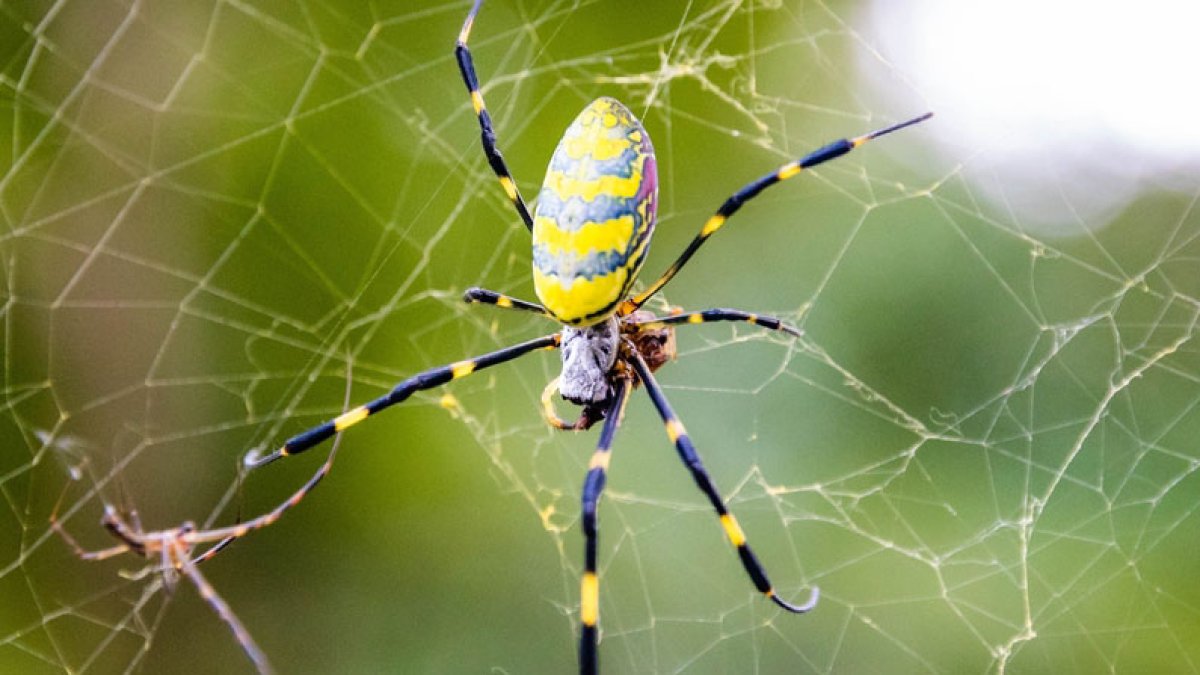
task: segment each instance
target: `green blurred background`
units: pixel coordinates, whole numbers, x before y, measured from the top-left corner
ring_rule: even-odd
[[[784,597],[801,599],[817,584],[823,601],[809,617],[784,616],[754,593],[642,394],[635,395],[619,438],[601,518],[603,669],[607,672],[1190,672],[1200,669],[1200,592],[1197,587],[1200,410],[1198,180],[1152,182],[1127,209],[1044,233],[1001,203],[989,202],[972,180],[995,180],[980,148],[940,146],[937,118],[768,192],[737,216],[666,290],[668,302],[690,308],[731,306],[780,315],[806,330],[799,342],[721,324],[680,331],[680,356],[659,377]],[[0,427],[0,672],[242,672],[252,667],[225,626],[185,580],[168,594],[137,557],[81,562],[49,527],[51,513],[88,549],[113,544],[97,523],[105,503],[138,511],[147,528],[228,523],[273,507],[320,465],[322,449],[239,479],[238,464],[249,448],[272,446],[356,402],[375,397],[408,374],[554,330],[542,320],[459,303],[461,290],[476,284],[530,299],[528,237],[488,170],[451,49],[469,3],[179,2],[0,2],[0,265],[3,269],[4,406]],[[580,559],[577,493],[596,434],[550,433],[537,414],[537,395],[557,371],[554,354],[538,354],[452,385],[453,408],[435,391],[352,430],[330,479],[277,525],[239,542],[202,569],[281,672],[570,672],[574,667]],[[618,96],[641,116],[657,147],[662,186],[659,229],[645,273],[663,270],[723,198],[749,180],[828,141],[916,115],[931,105],[856,26],[866,6],[850,2],[495,2],[481,12],[471,43],[510,168],[531,200],[562,129],[596,95]]]

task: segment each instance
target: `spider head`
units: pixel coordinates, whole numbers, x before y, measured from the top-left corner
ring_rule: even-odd
[[[582,406],[600,403],[609,399],[613,390],[608,376],[617,358],[620,334],[616,317],[611,317],[599,323],[581,328],[567,326],[563,328],[560,348],[563,364],[559,385],[560,394],[567,400]]]

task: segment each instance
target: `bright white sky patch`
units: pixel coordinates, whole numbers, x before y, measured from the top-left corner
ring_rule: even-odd
[[[999,198],[1023,220],[1050,233],[1070,234],[1103,225],[1108,216],[1152,182],[1159,187],[1195,188],[1195,171],[1200,161],[1200,6],[1195,0],[1146,0],[1130,4],[1074,0],[979,2],[947,0],[875,1],[868,6],[871,43],[879,46],[884,59],[912,86],[896,94],[910,97],[915,90],[936,113],[929,135],[957,156],[970,155],[966,176],[981,167],[988,176],[987,193]],[[868,72],[879,73],[878,61],[863,64]]]

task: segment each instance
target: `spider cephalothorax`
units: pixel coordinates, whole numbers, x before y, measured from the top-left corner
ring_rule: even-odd
[[[603,322],[582,328],[563,327],[559,349],[562,355],[563,369],[561,375],[549,384],[543,396],[544,415],[552,426],[566,429],[585,430],[604,419],[620,380],[630,379],[637,385],[631,364],[635,354],[643,360],[652,373],[675,357],[674,328],[668,325],[654,325],[655,318],[652,313],[640,310],[621,317],[613,316]],[[555,413],[551,398],[556,389],[564,399],[584,408],[574,423],[565,422]]]
[[[585,406],[603,403],[611,398],[613,388],[610,379],[610,372],[616,364],[621,340],[621,333],[618,321],[614,316],[598,323],[580,328],[565,326],[561,332],[560,349],[563,367],[559,380],[559,390],[563,398],[578,405]]]

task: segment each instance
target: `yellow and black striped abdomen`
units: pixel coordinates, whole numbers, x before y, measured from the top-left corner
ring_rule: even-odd
[[[568,128],[551,159],[535,211],[533,231],[533,273],[536,293],[546,309],[563,323],[578,327],[593,324],[611,315],[632,284],[647,253],[654,226],[657,202],[657,176],[655,155],[649,136],[634,115],[621,103],[611,98],[599,98],[587,106]]]

